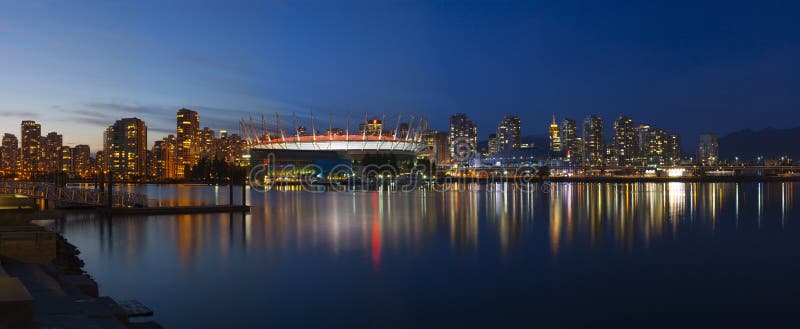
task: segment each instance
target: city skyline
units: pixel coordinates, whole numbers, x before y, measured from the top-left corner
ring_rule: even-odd
[[[334,4],[304,3],[241,5],[221,10],[212,5],[193,3],[193,15],[183,15],[184,7],[177,4],[49,4],[7,3],[1,4],[0,46],[9,79],[0,80],[0,113],[9,120],[0,123],[1,132],[16,132],[17,122],[30,119],[44,122],[44,131],[57,131],[65,136],[64,145],[88,144],[95,150],[100,144],[93,133],[120,118],[134,116],[151,123],[148,145],[172,130],[167,120],[177,108],[186,107],[204,113],[205,125],[217,130],[235,128],[238,118],[254,113],[343,116],[347,113],[431,113],[430,128],[446,130],[450,113],[470,113],[477,127],[492,127],[507,114],[520,115],[522,127],[538,127],[553,115],[581,120],[587,113],[596,114],[611,122],[619,113],[657,124],[685,137],[683,146],[694,145],[710,121],[718,135],[749,128],[800,126],[796,113],[800,100],[794,93],[799,69],[796,60],[800,47],[791,8],[764,6],[754,9],[742,2],[674,4],[632,4],[611,12],[599,4],[574,4],[566,2],[549,5],[512,2],[451,4],[338,2]],[[491,130],[479,130],[479,139],[486,140]],[[544,135],[545,127],[522,133]],[[327,42],[307,42],[323,34]],[[311,58],[302,54],[327,54]]]

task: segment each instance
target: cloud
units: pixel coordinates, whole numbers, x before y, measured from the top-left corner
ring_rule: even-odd
[[[71,113],[76,114],[93,117],[107,117],[107,114],[99,111],[85,110],[66,110],[66,112],[70,112]]]
[[[172,111],[169,107],[153,106],[144,106],[136,104],[108,103],[96,102],[86,104],[87,107],[107,113],[108,112],[120,113],[125,115],[136,114],[160,114],[169,113]]]
[[[78,123],[81,124],[88,124],[102,126],[108,126],[114,123],[109,120],[103,118],[85,117],[68,117],[70,118],[65,118],[57,121]]]
[[[0,111],[0,117],[14,117],[32,119],[36,119],[40,117],[37,113],[20,111]]]

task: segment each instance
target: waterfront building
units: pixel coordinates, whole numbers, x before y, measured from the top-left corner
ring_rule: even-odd
[[[51,173],[61,171],[63,166],[62,160],[63,136],[55,132],[50,132],[44,139],[44,143],[42,161],[42,168],[44,173]]]
[[[477,126],[470,120],[466,114],[462,113],[456,113],[450,117],[449,150],[450,158],[454,165],[461,167],[468,165],[477,153]]]
[[[92,176],[92,164],[91,153],[89,145],[80,144],[75,146],[71,150],[71,157],[73,169],[77,176],[83,178],[87,178]]]
[[[650,130],[647,145],[647,165],[665,165],[665,157],[668,147],[667,143],[668,143],[669,134],[664,130],[655,128]]]
[[[326,129],[325,134],[327,136],[340,136],[344,135],[344,130],[341,128],[334,128],[336,127],[332,128]]]
[[[449,147],[449,135],[447,132],[439,131],[435,134],[436,156],[436,162],[437,166],[448,166],[451,162]]]
[[[633,120],[629,117],[622,115],[615,120],[613,126],[614,132],[612,140],[612,144],[609,149],[610,163],[621,165],[628,165],[632,163],[636,153],[635,148],[635,130],[633,124]]]
[[[536,167],[546,166],[553,167],[562,165],[562,161],[553,157],[551,151],[546,149],[526,148],[528,149],[511,149],[503,150],[495,154],[489,156],[483,159],[483,164],[487,166],[505,168],[514,168],[538,166]]]
[[[201,156],[209,156],[215,151],[213,150],[216,137],[215,131],[210,129],[209,127],[204,127],[199,133],[199,140],[200,146]]]
[[[516,150],[520,148],[521,139],[520,132],[521,127],[520,118],[515,115],[506,115],[496,128],[496,135],[497,141],[500,150],[512,149]]]
[[[582,153],[582,142],[579,142],[578,130],[576,120],[569,118],[565,118],[562,122],[560,133],[560,141],[562,146],[562,150],[565,155],[565,160],[572,161],[579,159]]]
[[[287,136],[279,139],[266,139],[260,140],[252,138],[248,135],[244,138],[248,152],[247,158],[252,166],[259,165],[268,165],[265,176],[256,178],[290,180],[311,177],[341,179],[354,176],[375,178],[379,176],[409,173],[415,167],[419,154],[429,147],[424,139],[425,121],[421,120],[409,129],[407,136],[393,136],[393,132],[397,131],[397,127],[385,127],[380,120],[370,120],[359,127],[359,134],[350,135],[346,130],[344,135]],[[254,126],[249,132],[256,135],[260,133]]]
[[[681,140],[679,134],[670,134],[669,137],[667,150],[666,159],[667,164],[674,165],[680,164],[682,159],[682,155],[680,143]]]
[[[95,157],[95,164],[94,162],[96,172],[101,174],[107,171],[107,162],[106,153],[102,150],[100,150],[96,152]],[[104,130],[104,132],[104,144],[105,142],[105,136],[106,134]]]
[[[488,140],[488,154],[494,154],[500,151],[500,147],[499,141],[497,137],[497,134],[494,133],[489,135]]]
[[[450,161],[448,143],[448,133],[434,130],[427,130],[422,133],[422,141],[426,146],[418,155],[418,159],[427,159],[432,165],[439,166],[448,165]]]
[[[21,136],[20,167],[20,171],[30,174],[38,171],[40,165],[41,147],[41,125],[29,120],[21,122]]]
[[[2,152],[0,152],[0,156],[2,156],[2,161],[0,161],[0,171],[2,171],[4,175],[15,174],[18,167],[19,155],[19,143],[17,137],[13,134],[5,133],[2,140]]]
[[[556,153],[562,151],[562,146],[561,141],[560,130],[558,125],[555,119],[555,115],[553,115],[552,121],[549,127],[549,142],[551,151]]]
[[[634,162],[636,165],[663,166],[674,165],[680,163],[681,159],[680,136],[676,134],[671,134],[664,130],[647,126],[640,126],[636,128],[636,141],[641,157],[636,157]]]
[[[700,135],[697,156],[698,161],[702,164],[707,165],[713,165],[717,163],[718,159],[718,147],[717,138],[715,134],[711,133],[705,133]]]
[[[298,137],[309,136],[307,128],[304,126],[298,126],[295,131],[295,136]]]
[[[172,179],[176,178],[176,152],[177,138],[171,134],[158,141],[155,141],[152,151],[152,157],[153,155],[155,169],[154,176],[159,179]]]
[[[649,146],[651,127],[648,125],[639,125],[634,128],[633,153],[631,158],[630,163],[634,165],[641,166],[648,164],[648,154],[650,153]]]
[[[374,119],[367,120],[363,123],[359,125],[359,135],[374,136],[380,136],[383,131],[383,121],[376,118],[372,118]]]
[[[147,171],[146,167],[147,161],[147,128],[144,122],[137,118],[124,118],[117,121],[106,129],[104,139],[104,146],[105,166],[104,171],[113,173],[117,179],[129,179],[141,177],[145,175]]]
[[[593,166],[603,164],[604,152],[604,132],[602,120],[599,116],[593,116],[585,117],[583,127],[583,141],[584,145],[583,156],[583,164]]]
[[[244,155],[247,154],[247,142],[237,134],[233,134],[219,140],[219,144],[217,158],[222,160],[229,164],[241,163]]]
[[[427,160],[432,163],[435,161],[435,136],[436,130],[427,130],[422,133],[422,140],[426,147],[417,155],[417,159],[422,160]]]
[[[178,111],[176,116],[177,126],[176,149],[176,178],[184,178],[187,170],[196,165],[199,161],[201,152],[200,141],[200,119],[198,113],[189,109],[183,108]]]
[[[75,177],[76,175],[72,157],[73,153],[73,149],[68,146],[62,146],[61,151],[60,159],[61,161],[59,170],[64,173],[65,173],[70,177]]]

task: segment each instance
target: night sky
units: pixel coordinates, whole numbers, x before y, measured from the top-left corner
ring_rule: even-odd
[[[183,106],[199,110],[203,126],[236,131],[239,118],[273,113],[343,117],[348,112],[361,119],[364,112],[392,115],[415,112],[429,115],[432,128],[446,129],[449,114],[464,111],[476,121],[481,139],[486,137],[505,113],[521,115],[523,134],[545,134],[551,115],[580,119],[589,114],[602,115],[610,132],[611,121],[619,114],[628,114],[637,121],[682,134],[686,147],[692,147],[698,133],[709,130],[722,134],[746,128],[791,127],[800,125],[800,1],[579,1],[516,1],[377,1],[278,1],[265,3],[217,4],[146,2],[2,1],[0,9],[0,131],[18,134],[21,119],[34,119],[43,124],[43,132],[59,131],[68,145],[89,143],[96,151],[101,142],[102,129],[122,117],[139,116],[149,125],[151,142],[175,130],[175,111]]]

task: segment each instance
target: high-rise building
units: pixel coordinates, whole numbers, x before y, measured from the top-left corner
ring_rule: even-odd
[[[435,135],[435,150],[436,158],[435,156],[437,166],[443,166],[449,164],[451,160],[449,146],[449,135],[447,132],[439,131]]]
[[[210,129],[209,127],[204,127],[199,134],[199,138],[201,153],[202,156],[210,156],[213,152],[214,144],[216,137],[215,131]]]
[[[175,136],[170,134],[161,140],[155,142],[152,151],[152,155],[154,159],[155,172],[155,176],[160,179],[174,179],[176,175],[176,156],[175,158],[177,140]]]
[[[341,136],[345,134],[344,131],[344,129],[340,128],[333,127],[333,128],[326,129],[325,134],[327,136]]]
[[[633,150],[631,159],[630,163],[634,165],[641,166],[648,164],[649,144],[651,126],[647,125],[640,125],[635,127],[634,126],[634,131]]]
[[[549,127],[549,144],[551,152],[561,152],[562,148],[562,144],[561,140],[560,129],[555,119],[555,115],[553,115],[552,121]]]
[[[665,130],[654,128],[656,129],[650,129],[646,148],[647,152],[647,165],[665,165],[666,163],[665,159],[669,148],[669,135]]]
[[[599,116],[593,116],[589,116],[584,119],[583,130],[583,140],[584,146],[583,155],[584,153],[583,160],[584,164],[593,166],[603,164],[603,158],[605,149],[604,146],[604,130],[602,120]]]
[[[427,145],[422,151],[418,153],[417,158],[420,159],[424,159],[434,163],[435,159],[435,136],[436,130],[426,130],[421,133],[422,141]]]
[[[189,109],[183,108],[177,112],[176,118],[177,120],[176,155],[176,178],[184,178],[187,169],[190,169],[199,162],[201,152],[200,141],[200,119],[198,113]]]
[[[611,162],[620,165],[627,165],[632,164],[636,152],[635,149],[635,130],[633,124],[633,120],[629,117],[623,115],[618,117],[614,122],[614,133],[610,150]]]
[[[126,118],[116,121],[114,125],[108,127],[105,132],[104,141],[105,170],[112,173],[119,179],[129,179],[144,176],[147,171],[146,167],[147,161],[147,128],[144,122],[137,118]]]
[[[69,177],[73,177],[77,176],[75,170],[73,159],[73,149],[68,146],[62,146],[61,151],[61,157],[60,155],[61,164],[60,171],[67,174]]]
[[[715,134],[711,133],[705,133],[700,135],[697,156],[699,162],[704,165],[713,165],[717,163],[718,159],[718,147],[717,138]]]
[[[496,132],[497,139],[501,150],[512,149],[519,149],[521,144],[520,127],[520,118],[515,115],[506,115],[497,127]]]
[[[8,175],[16,172],[18,167],[19,155],[19,145],[17,137],[13,134],[5,133],[2,140],[2,161],[0,161],[0,170],[2,170],[3,174]]]
[[[457,113],[450,117],[449,151],[451,161],[455,164],[462,167],[468,164],[474,157],[477,153],[477,126],[463,113]]]
[[[91,153],[89,145],[85,145],[81,144],[71,148],[71,155],[75,174],[82,178],[86,178],[91,177],[93,173],[91,159]]]
[[[488,154],[492,155],[497,153],[501,151],[499,141],[496,134],[490,134],[488,138]]]
[[[427,145],[425,149],[420,154],[418,158],[428,159],[433,164],[440,166],[449,164],[450,155],[448,145],[448,133],[432,130],[426,130],[421,133],[422,139]]]
[[[218,141],[217,153],[217,158],[222,160],[230,164],[236,164],[241,162],[245,153],[246,155],[246,141],[236,134],[232,134],[227,136],[227,137]]]
[[[57,172],[63,170],[62,156],[63,140],[63,136],[55,132],[49,132],[43,141],[45,141],[43,149],[43,171],[47,173]]]
[[[369,136],[378,136],[382,134],[383,128],[383,122],[377,118],[373,118],[365,121],[365,122],[359,125],[359,134]]]
[[[668,138],[667,148],[666,155],[666,160],[665,158],[667,164],[674,165],[679,164],[682,158],[680,143],[680,136],[677,134],[670,134]]]
[[[296,136],[299,137],[307,136],[308,135],[307,128],[304,126],[297,126],[296,129]]]
[[[38,171],[40,166],[41,146],[41,125],[29,120],[21,122],[21,134],[20,169],[22,172],[31,173]]]
[[[582,142],[579,142],[578,130],[576,120],[569,118],[565,118],[562,123],[560,133],[562,149],[565,153],[566,159],[568,161],[573,161],[580,158],[582,154]]]

